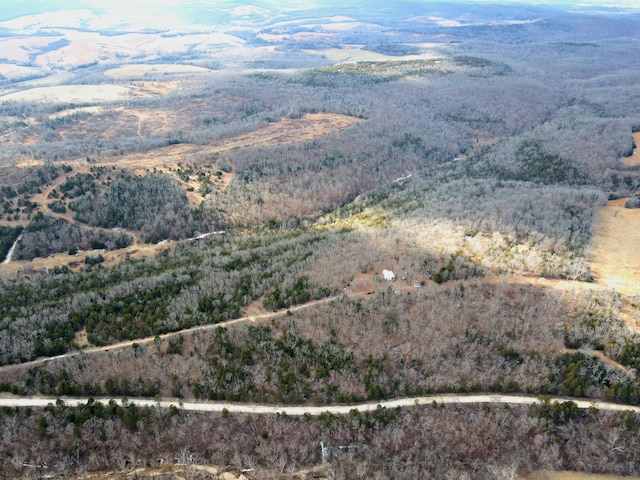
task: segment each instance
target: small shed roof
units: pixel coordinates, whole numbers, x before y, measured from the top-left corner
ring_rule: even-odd
[[[384,269],[382,273],[383,274],[383,278],[388,281],[394,280],[396,278],[394,273],[392,271]]]

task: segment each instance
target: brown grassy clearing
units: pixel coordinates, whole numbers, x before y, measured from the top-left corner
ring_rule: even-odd
[[[621,162],[627,167],[634,167],[640,165],[640,148],[635,148],[632,155],[628,157],[622,157]],[[640,146],[640,132],[633,133],[633,138],[636,146]]]
[[[75,333],[74,338],[74,343],[79,346],[78,347],[82,348],[90,345],[88,341],[86,328],[83,328],[83,329]]]
[[[205,146],[180,144],[163,147],[142,153],[133,153],[119,157],[97,158],[87,165],[86,158],[79,158],[63,162],[73,167],[72,171],[59,177],[47,187],[43,193],[35,195],[31,200],[42,206],[48,214],[55,215],[46,208],[46,199],[49,193],[71,176],[81,173],[87,173],[91,167],[114,167],[141,174],[154,169],[165,171],[177,168],[178,164],[199,163],[198,159],[215,154],[219,154],[237,148],[271,146],[309,140],[317,136],[324,135],[334,130],[341,130],[359,120],[355,118],[336,114],[320,113],[318,114],[309,114],[297,119],[284,118],[280,121],[254,131],[214,142]],[[228,184],[233,175],[222,173],[222,188]],[[57,214],[66,218],[72,220],[71,214]],[[197,189],[200,185],[195,182],[187,184]],[[139,118],[148,118],[152,113],[146,112]],[[26,160],[21,163],[26,166],[30,161]]]
[[[49,115],[49,119],[57,119],[62,118],[73,115],[79,113],[99,114],[103,112],[104,108],[100,106],[94,106],[92,107],[84,107],[74,108],[63,110],[59,112]]]
[[[39,69],[34,67],[26,67],[12,64],[8,63],[0,63],[0,75],[10,80],[15,81],[27,77],[37,75],[41,73]]]
[[[85,264],[85,260],[87,256],[94,256],[98,254],[102,255],[105,259],[104,264],[107,267],[112,267],[127,259],[153,259],[160,252],[176,244],[172,241],[168,241],[160,244],[144,244],[111,251],[97,250],[80,251],[75,255],[70,255],[67,253],[58,253],[45,258],[39,257],[29,261],[13,260],[8,264],[0,264],[0,276],[9,277],[15,276],[19,274],[28,274],[34,271],[43,271],[52,270],[57,267],[65,266],[71,270],[76,272],[82,270]]]
[[[202,163],[201,159],[216,154],[220,154],[232,149],[256,146],[271,146],[308,140],[335,130],[340,130],[360,120],[342,115],[326,113],[306,114],[298,119],[283,118],[280,122],[273,123],[254,131],[214,142],[205,146],[183,144],[173,145],[156,149],[143,153],[134,153],[119,157],[97,158],[88,163],[84,157],[63,162],[73,168],[70,172],[60,176],[43,188],[42,192],[33,196],[30,200],[36,203],[44,214],[74,222],[73,213],[69,211],[61,214],[51,211],[47,205],[51,200],[47,198],[52,191],[66,181],[66,179],[79,173],[88,173],[91,167],[115,167],[137,175],[143,175],[154,170],[165,172],[177,169],[179,164]],[[105,257],[105,267],[113,266],[126,259],[154,258],[157,253],[171,246],[175,242],[166,242],[156,245],[149,245],[142,243],[139,232],[121,230],[125,233],[134,236],[134,244],[124,249],[108,252],[80,252],[74,256],[62,253],[45,258],[37,258],[29,262],[13,261],[1,267],[0,272],[12,275],[32,269],[42,270],[51,269],[65,265],[72,270],[79,270],[83,267],[85,256],[100,253]],[[220,179],[213,182],[219,190],[224,190],[233,177],[233,172],[229,173],[224,172]],[[197,207],[204,199],[197,191],[187,192],[188,200]],[[199,182],[192,180],[182,183],[186,187],[200,188]],[[25,167],[29,161],[24,159]]]
[[[631,327],[637,330],[640,326],[638,319],[638,313],[628,298],[640,295],[640,257],[637,253],[637,249],[640,244],[640,209],[625,209],[626,198],[611,200],[600,212],[594,228],[592,240],[590,247],[591,251],[590,264],[597,283],[603,286],[614,290],[622,295],[623,303],[622,316]],[[623,158],[620,161],[629,167],[640,164],[640,148],[635,148],[632,156]],[[634,133],[634,140],[637,146],[640,142],[640,133]]]
[[[17,168],[26,168],[37,167],[45,165],[45,162],[41,160],[31,159],[21,159],[13,165]]]
[[[178,164],[195,162],[199,158],[210,155],[223,153],[232,149],[240,148],[272,146],[308,140],[335,130],[341,130],[359,121],[355,118],[343,115],[327,113],[306,114],[298,119],[284,118],[280,121],[268,125],[251,132],[216,141],[204,146],[185,144],[172,145],[141,153],[133,153],[119,157],[97,158],[90,165],[128,169],[175,168]],[[86,165],[86,158],[79,158],[63,162],[77,170]],[[145,115],[156,115],[150,112]]]
[[[279,121],[257,130],[218,142],[214,142],[207,153],[217,153],[236,148],[271,146],[310,140],[317,136],[324,135],[334,130],[341,130],[360,121],[356,118],[344,115],[327,113],[317,113],[315,114],[307,114],[298,119],[283,118]]]
[[[88,113],[93,113],[93,117],[82,119],[75,119],[69,124],[56,129],[56,133],[63,138],[82,138],[93,137],[106,139],[136,135],[141,138],[156,135],[167,135],[180,125],[188,125],[190,120],[187,112],[180,109],[172,110],[141,108],[134,109],[120,107],[107,110],[98,110]],[[157,87],[157,93],[148,93],[153,96],[161,95],[161,90],[167,86]],[[146,92],[153,92],[150,88]],[[33,140],[37,140],[37,134]]]
[[[120,100],[131,97],[132,93],[132,89],[121,85],[69,85],[71,86],[39,87],[16,92],[0,96],[0,101],[16,101],[46,103],[69,103],[74,102],[79,103],[90,102],[111,101]]]
[[[14,92],[0,96],[0,101],[15,101],[49,103],[95,103],[140,98],[147,98],[165,94],[177,88],[177,82],[136,82],[129,84],[107,84],[85,85],[72,85],[40,87]]]
[[[640,295],[640,258],[637,254],[637,249],[640,244],[640,209],[625,209],[626,198],[609,201],[606,207],[601,210],[594,229],[592,244],[592,269],[596,275],[596,281],[627,296]],[[640,148],[635,148],[631,156],[622,158],[621,162],[630,167],[640,164]],[[632,134],[636,145],[640,144],[640,132]]]
[[[335,130],[341,130],[360,120],[344,115],[325,113],[305,115],[297,119],[284,118],[280,121],[268,125],[251,132],[216,141],[204,146],[185,144],[170,145],[142,153],[133,153],[118,157],[99,158],[93,159],[90,165],[86,164],[86,158],[79,158],[63,162],[73,167],[73,172],[56,179],[56,183],[64,181],[68,176],[88,171],[89,166],[103,167],[115,167],[120,169],[131,170],[175,169],[179,164],[198,163],[198,159],[238,148],[272,146],[308,140]],[[147,118],[156,113],[147,112],[143,118]],[[33,198],[36,202],[41,199]]]
[[[207,68],[190,65],[170,64],[130,64],[121,66],[105,71],[104,75],[115,79],[132,78],[141,78],[150,75],[156,75],[190,73],[206,73],[211,71]]]
[[[607,205],[600,213],[594,231],[592,245],[592,268],[596,275],[596,281],[611,288],[625,295],[640,295],[640,257],[637,250],[640,243],[640,209],[624,209],[625,199],[609,201]]]

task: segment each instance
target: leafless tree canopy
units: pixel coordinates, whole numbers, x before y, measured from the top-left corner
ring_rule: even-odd
[[[142,62],[207,67],[199,73],[153,73],[115,80],[108,72],[109,62],[77,66],[67,72],[70,85],[121,85],[155,92],[102,103],[0,101],[0,260],[25,261],[20,272],[0,276],[0,392],[21,395],[138,397],[306,405],[346,404],[433,393],[504,392],[593,398],[640,405],[640,340],[623,318],[638,318],[638,301],[595,286],[588,253],[598,212],[612,198],[638,208],[639,168],[620,160],[634,155],[633,134],[640,131],[638,15],[490,6],[417,6],[410,16],[403,5],[371,3],[366,13],[352,8],[284,12],[276,19],[252,9],[232,33],[243,48],[193,44],[187,53],[155,52]],[[335,416],[301,417],[187,413],[179,409],[140,408],[119,399],[105,406],[91,400],[75,409],[60,402],[45,409],[6,409],[0,412],[0,478],[32,478],[59,473],[66,476],[178,461],[254,470],[256,478],[288,478],[315,466],[325,478],[513,478],[536,468],[638,475],[638,416],[578,410],[575,404],[544,401],[532,408],[501,406],[429,406]],[[25,84],[0,76],[1,88],[20,90]],[[62,40],[41,47],[40,55],[67,45]],[[128,340],[128,346],[103,352],[103,347]],[[101,349],[66,356],[88,344]],[[228,19],[234,14],[215,6],[216,15]],[[324,465],[320,442],[332,453]],[[142,32],[164,41],[172,34]],[[393,283],[382,278],[386,269],[395,272]],[[350,61],[333,60],[350,51]],[[62,356],[46,363],[36,359]]]

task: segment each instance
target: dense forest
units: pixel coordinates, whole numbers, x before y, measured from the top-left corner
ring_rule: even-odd
[[[256,478],[293,478],[296,471],[318,467],[321,478],[514,478],[541,469],[638,475],[638,415],[578,409],[573,402],[555,403],[549,397],[590,398],[640,406],[640,334],[624,319],[640,317],[640,293],[627,296],[599,284],[590,262],[595,220],[609,200],[619,199],[627,209],[639,208],[640,175],[624,159],[638,156],[633,134],[640,129],[637,14],[566,13],[544,8],[469,7],[455,27],[434,21],[428,6],[419,6],[420,17],[397,6],[365,12],[347,11],[367,24],[327,30],[325,22],[347,21],[333,10],[289,13],[291,24],[252,19],[232,33],[244,41],[242,53],[225,47],[145,59],[146,67],[205,67],[196,72],[139,73],[114,78],[108,63],[89,64],[68,72],[67,86],[127,87],[137,94],[101,102],[4,100],[0,95],[0,262],[0,323],[0,391],[4,395],[86,396],[86,406],[67,407],[62,400],[43,409],[6,408],[0,411],[0,478],[37,476],[38,465],[65,476],[154,464],[160,458],[254,470]],[[211,414],[137,407],[125,400],[134,397],[295,405],[354,404],[351,414],[311,416]],[[534,408],[494,405],[417,407],[361,413],[357,403],[437,393],[479,393],[520,393],[543,398]],[[393,283],[383,279],[383,268],[396,272]],[[319,441],[332,448],[325,464]],[[353,454],[341,455],[338,445],[353,446]],[[454,7],[441,5],[441,15],[453,15]],[[106,406],[88,397],[114,398]],[[319,19],[313,29],[303,22],[306,17]],[[22,89],[4,79],[0,88]]]
[[[365,478],[516,478],[517,473],[539,468],[605,471],[636,476],[635,462],[624,462],[625,452],[635,451],[639,420],[632,414],[577,410],[572,402],[560,404],[542,403],[538,408],[456,406],[434,405],[427,407],[381,410],[366,413],[353,409],[349,415],[324,414],[318,417],[297,417],[282,415],[215,414],[185,413],[177,407],[168,411],[154,408],[141,408],[124,401],[112,401],[107,407],[90,400],[82,407],[67,407],[62,400],[41,411],[21,409],[0,412],[2,449],[14,460],[5,467],[8,476],[33,474],[36,468],[27,465],[55,464],[63,475],[86,474],[101,469],[128,470],[147,463],[195,461],[199,463],[228,466],[224,470],[259,478],[303,478],[308,465],[321,465],[310,473],[320,478],[360,479]],[[193,468],[184,478],[219,478]],[[322,464],[321,441],[325,445],[327,463]]]

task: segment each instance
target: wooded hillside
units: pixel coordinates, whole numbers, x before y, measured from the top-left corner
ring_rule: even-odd
[[[506,393],[600,399],[640,406],[640,292],[622,293],[601,282],[593,267],[594,225],[609,200],[637,209],[640,182],[634,133],[640,131],[638,16],[534,8],[441,6],[439,13],[422,4],[410,15],[397,4],[381,11],[373,2],[369,12],[314,10],[270,16],[259,8],[240,20],[227,11],[235,45],[193,43],[188,51],[148,53],[143,60],[121,56],[71,68],[42,101],[33,101],[21,81],[1,77],[0,101],[0,239],[0,275],[0,391],[14,395],[87,396],[87,406],[72,408],[59,403],[42,410],[8,409],[0,412],[0,476],[30,478],[39,474],[81,475],[103,469],[120,470],[171,456],[254,470],[259,478],[293,478],[296,471],[314,467],[327,478],[515,478],[537,468],[639,475],[637,435],[640,421],[634,413],[609,414],[543,400],[533,408],[489,406],[411,408],[317,418],[221,414],[207,416],[128,405],[123,397],[300,405],[352,404],[433,393]],[[332,458],[321,467],[319,443],[364,446],[358,455]],[[65,100],[91,85],[105,94],[103,99]],[[100,396],[120,399],[102,407],[88,398]],[[384,281],[383,270],[394,271],[394,281]],[[21,67],[38,68],[33,58]]]

